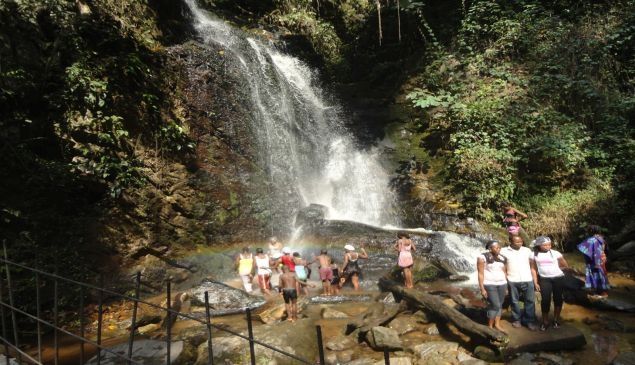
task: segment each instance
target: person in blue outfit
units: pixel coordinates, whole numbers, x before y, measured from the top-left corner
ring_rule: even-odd
[[[606,264],[606,250],[607,248],[605,239],[600,232],[600,228],[595,225],[590,225],[587,230],[590,236],[577,245],[578,250],[584,254],[586,266],[585,275],[585,287],[593,291],[595,298],[607,297],[610,286],[607,275]]]

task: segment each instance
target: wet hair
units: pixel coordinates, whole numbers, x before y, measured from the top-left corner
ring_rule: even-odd
[[[493,245],[496,245],[494,244],[500,245],[499,242],[500,241],[495,240],[491,240],[486,243],[485,247],[488,251]]]
[[[321,252],[321,254],[326,255],[327,254],[327,250],[326,249],[322,249]]]
[[[263,253],[263,249],[261,248],[257,248],[256,251],[256,253],[261,254],[259,253]]]
[[[411,237],[405,232],[398,232],[397,235],[398,238],[405,238],[409,239]]]

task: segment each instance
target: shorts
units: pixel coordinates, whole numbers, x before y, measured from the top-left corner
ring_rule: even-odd
[[[258,279],[259,287],[264,290],[265,289],[270,289],[270,275],[266,274],[264,275],[258,275]]]
[[[326,267],[324,268],[320,268],[319,270],[320,280],[323,281],[329,281],[333,280],[334,276],[333,275],[333,271],[330,267]]]
[[[289,303],[293,300],[296,300],[298,296],[295,288],[286,288],[282,290],[284,302],[288,304]]]

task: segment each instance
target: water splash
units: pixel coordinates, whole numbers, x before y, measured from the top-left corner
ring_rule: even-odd
[[[350,134],[344,127],[343,113],[338,105],[330,101],[318,84],[315,72],[300,60],[280,52],[274,46],[250,37],[201,9],[194,0],[185,0],[195,18],[195,28],[204,42],[216,44],[227,48],[227,54],[238,62],[249,87],[253,112],[252,129],[256,135],[258,149],[273,186],[279,189],[280,204],[290,212],[314,202],[329,207],[328,219],[351,220],[377,226],[399,223],[391,208],[395,198],[389,186],[389,177],[379,162],[379,153],[375,150],[361,150],[356,147]]]

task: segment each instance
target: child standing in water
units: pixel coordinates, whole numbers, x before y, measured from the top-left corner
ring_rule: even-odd
[[[296,288],[298,285],[303,286],[307,286],[314,287],[312,285],[299,281],[295,272],[291,272],[288,266],[282,266],[283,273],[280,277],[279,285],[282,290],[282,293],[287,313],[287,320],[293,322],[297,320],[297,303],[298,293]]]

